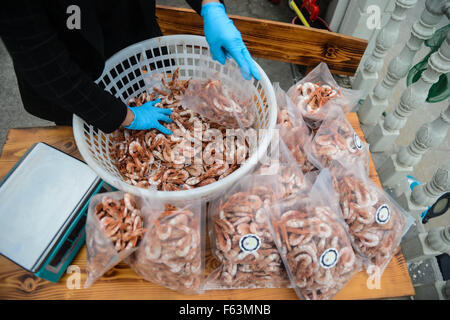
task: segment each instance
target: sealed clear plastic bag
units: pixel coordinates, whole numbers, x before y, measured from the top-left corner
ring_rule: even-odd
[[[330,109],[328,114],[311,142],[307,144],[305,148],[307,152],[309,160],[316,166],[320,168],[328,168],[333,160],[341,160],[347,163],[356,163],[361,162],[365,169],[367,174],[369,173],[369,145],[360,139],[360,138],[353,128],[340,108],[334,106]]]
[[[197,294],[203,291],[205,239],[204,234],[204,212],[200,201],[192,201],[167,203],[152,201],[149,205],[151,209],[146,221],[148,229],[139,248],[126,261],[134,271],[146,280],[185,294]]]
[[[89,287],[106,272],[133,253],[137,248],[146,230],[144,227],[144,218],[141,210],[146,211],[140,198],[135,198],[131,195],[123,192],[99,193],[91,199],[89,206],[86,224],[87,269],[88,277],[85,283],[85,288]]]
[[[312,136],[305,131],[305,127],[301,126],[293,127],[291,128],[282,126],[278,126],[280,138],[286,145],[289,150],[294,158],[298,165],[304,173],[310,172],[316,170],[316,166],[310,160],[307,153],[306,146],[310,143]]]
[[[208,289],[270,288],[275,287],[286,287],[290,285],[288,278],[269,229],[265,208],[275,201],[273,182],[274,176],[266,175],[248,175],[248,176],[219,198],[211,203],[209,209],[209,229],[212,253],[221,264],[208,277],[206,287]]]
[[[277,103],[277,124],[282,125],[286,127],[293,127],[306,125],[303,120],[302,115],[295,107],[293,103],[287,94],[280,86],[278,82],[275,82],[273,85],[276,99]],[[309,132],[309,129],[306,127],[305,131]]]
[[[316,168],[308,159],[304,146],[310,142],[312,138],[312,133],[305,123],[300,112],[296,110],[292,102],[284,90],[280,88],[279,84],[275,82],[274,86],[278,108],[277,125],[277,129],[279,132],[280,139],[283,140],[298,164],[304,173],[312,171]]]
[[[288,90],[288,94],[296,107],[302,114],[307,124],[314,129],[318,127],[327,114],[329,102],[333,102],[333,104],[339,105],[343,112],[348,113],[357,105],[361,97],[361,91],[348,89],[340,87],[338,85],[332,76],[326,63],[322,62],[312,70],[312,71],[296,84]]]
[[[323,169],[309,191],[298,194],[295,203],[291,201],[287,204],[282,201],[272,207],[267,211],[271,225],[271,230],[277,246],[287,270],[292,285],[300,299],[316,300],[321,299],[330,299],[345,286],[354,275],[361,270],[361,263],[358,257],[354,253],[347,230],[340,211],[337,195],[333,188],[331,177],[328,169]]]
[[[414,220],[385,192],[374,184],[367,175],[361,164],[347,164],[335,161],[330,168],[333,176],[333,182],[339,193],[341,210],[344,218],[349,227],[349,233],[356,252],[363,258],[367,274],[381,277],[385,269],[398,247],[402,238]]]
[[[229,67],[228,72],[235,72],[237,75],[225,74],[221,74],[215,70],[213,63],[205,58],[200,60],[200,68],[195,70],[195,74],[189,82],[189,86],[181,98],[181,105],[185,108],[199,114],[206,119],[228,128],[247,128],[252,126],[256,119],[256,111],[253,96],[253,87],[251,81],[243,79],[239,72]]]

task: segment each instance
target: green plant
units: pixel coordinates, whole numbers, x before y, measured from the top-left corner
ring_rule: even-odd
[[[407,84],[408,86],[420,79],[421,75],[427,68],[428,60],[433,53],[437,51],[445,39],[447,32],[450,27],[450,24],[438,29],[431,38],[425,41],[425,45],[430,48],[430,51],[424,59],[423,59],[409,70],[407,77]],[[450,97],[450,88],[449,84],[450,80],[450,73],[442,74],[439,79],[430,89],[426,101],[430,103],[434,103],[442,101]]]

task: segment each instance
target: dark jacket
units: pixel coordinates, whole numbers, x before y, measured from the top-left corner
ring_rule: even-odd
[[[162,35],[155,16],[155,0],[123,0],[119,1],[93,0],[2,0],[0,4],[0,36],[12,58],[24,107],[30,113],[38,117],[52,121],[58,124],[71,124],[73,113],[77,114],[87,122],[107,133],[114,131],[121,125],[126,115],[126,104],[93,83],[102,73],[105,61],[116,52],[134,43]],[[73,12],[66,13],[69,5],[78,5],[81,13],[81,28],[70,30],[67,26],[67,20]],[[201,9],[201,0],[187,0],[191,7],[199,13]]]

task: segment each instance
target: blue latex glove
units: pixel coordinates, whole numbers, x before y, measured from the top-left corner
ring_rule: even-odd
[[[167,135],[173,134],[171,131],[160,124],[159,121],[163,121],[167,123],[172,123],[172,119],[169,118],[172,112],[172,109],[167,109],[155,107],[154,105],[162,101],[158,98],[157,100],[151,101],[145,103],[141,106],[137,107],[130,107],[130,109],[134,115],[134,119],[130,125],[125,127],[128,129],[137,130],[145,130],[154,128],[158,130]]]
[[[213,59],[219,61],[223,66],[225,63],[227,58],[231,56],[237,63],[240,67],[242,76],[247,80],[250,80],[252,75],[255,79],[260,80],[260,75],[257,67],[243,41],[240,33],[234,25],[231,19],[229,19],[226,13],[225,8],[221,3],[216,3],[208,3],[202,6],[201,15],[204,20],[204,30],[205,36],[210,48]]]

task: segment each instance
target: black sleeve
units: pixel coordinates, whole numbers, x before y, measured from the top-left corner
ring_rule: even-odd
[[[13,0],[2,1],[0,13],[0,35],[11,56],[16,69],[24,79],[40,96],[53,102],[68,111],[76,114],[92,125],[108,133],[117,129],[125,119],[127,110],[124,103],[99,87],[71,58],[65,46],[59,39],[45,12],[40,5],[40,1]]]
[[[202,0],[186,0],[186,1],[193,10],[194,10],[200,15],[201,12]]]
[[[195,10],[200,16],[201,12],[202,0],[186,0],[186,1],[193,10]],[[222,0],[219,1],[223,4],[224,4],[224,1]]]

